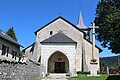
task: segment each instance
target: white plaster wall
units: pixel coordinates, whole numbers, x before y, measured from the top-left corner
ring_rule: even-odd
[[[33,57],[33,52],[30,52],[30,51],[32,47],[31,45],[30,47],[25,50],[25,57],[27,57],[27,59],[34,60]]]
[[[0,59],[5,60],[12,61],[17,61],[20,59],[17,57],[16,60],[15,59],[14,57],[12,60],[12,54],[11,56],[12,50],[15,50],[19,55],[20,51],[20,46],[14,44],[8,41],[1,38],[0,39]],[[8,58],[6,55],[2,55],[2,46],[3,44],[9,47],[9,49]]]
[[[47,72],[48,68],[48,60],[53,53],[57,51],[59,51],[63,53],[65,56],[66,54],[67,59],[68,57],[69,65],[69,73],[70,71],[71,75],[75,75],[76,74],[76,70],[75,57],[75,51],[76,53],[75,48],[75,44],[46,44],[48,43],[44,44],[41,46],[41,64],[44,66],[45,70],[45,74],[47,74],[48,70]]]
[[[86,62],[88,66],[88,71],[90,71],[90,62],[92,58],[92,46],[88,41],[84,40],[84,44],[86,57]],[[99,52],[98,48],[95,48],[95,51],[94,58],[97,59],[98,64],[97,65],[98,71],[99,69]]]
[[[77,42],[77,45],[75,53],[76,52],[75,54],[77,55],[76,58],[76,67],[77,71],[81,71],[82,65],[82,45],[83,33],[75,28],[74,27],[63,20],[61,19],[59,19],[55,21],[44,28],[37,33],[36,40],[35,51],[33,56],[35,57],[35,61],[39,61],[38,60],[41,54],[41,46],[40,42],[50,37],[51,35],[50,36],[50,31],[53,31],[53,35],[57,33],[58,33],[58,31],[62,30],[64,34],[71,38],[72,39]]]

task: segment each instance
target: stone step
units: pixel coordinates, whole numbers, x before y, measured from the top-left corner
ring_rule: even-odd
[[[50,78],[66,78],[66,74],[51,74],[47,77]]]
[[[68,80],[66,79],[40,79],[43,80]]]
[[[41,80],[67,80],[66,74],[64,73],[65,74],[55,73],[51,73],[49,76]]]

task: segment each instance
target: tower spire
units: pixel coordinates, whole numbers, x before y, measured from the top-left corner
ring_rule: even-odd
[[[77,27],[79,27],[81,29],[86,29],[87,27],[86,25],[85,27],[82,16],[82,11],[80,9],[80,14],[78,20]]]

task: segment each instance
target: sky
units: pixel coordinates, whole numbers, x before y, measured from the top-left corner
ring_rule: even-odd
[[[23,46],[26,47],[30,45],[31,44],[36,41],[36,37],[34,33],[34,32],[59,16],[61,16],[63,17],[75,25],[77,24],[79,13],[81,8],[82,12],[82,14],[85,26],[91,26],[91,22],[93,22],[95,17],[95,13],[96,7],[98,3],[99,0],[0,0],[0,27],[5,33],[10,27],[14,27],[15,32],[19,43]],[[103,51],[104,52],[100,53],[100,57],[114,56],[116,55],[112,53],[107,49],[103,48],[100,44],[100,42],[96,41],[96,45],[100,47]]]

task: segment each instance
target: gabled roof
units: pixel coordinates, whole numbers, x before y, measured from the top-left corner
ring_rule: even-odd
[[[58,17],[52,21],[47,24],[36,31],[34,32],[36,36],[37,34],[37,32],[41,30],[53,22],[60,18],[61,19],[63,20],[75,28],[79,31],[83,33],[85,36],[85,32],[81,29],[76,26],[64,18],[60,16]],[[96,49],[97,47],[100,51],[101,53],[102,51],[103,50],[96,45]],[[84,39],[90,43],[91,45],[92,43],[92,42],[87,40],[84,38]]]
[[[26,49],[32,46],[33,48],[35,46],[35,42],[33,43],[21,51],[25,52]]]
[[[64,34],[65,33],[58,32],[58,33],[42,41],[41,43],[77,43],[69,37]]]
[[[100,53],[103,51],[101,48],[96,45],[94,46],[99,49]],[[84,39],[92,45],[92,43],[89,39],[88,41],[86,38]]]
[[[0,38],[2,38],[6,40],[19,46],[21,45],[16,41],[6,34],[4,32],[0,31]]]
[[[84,32],[79,28],[64,18],[60,16],[58,17],[52,21],[47,24],[36,31],[34,32],[36,36],[37,34],[37,32],[41,30],[53,22],[59,19],[62,19],[63,20],[78,30],[85,34],[85,32]]]

